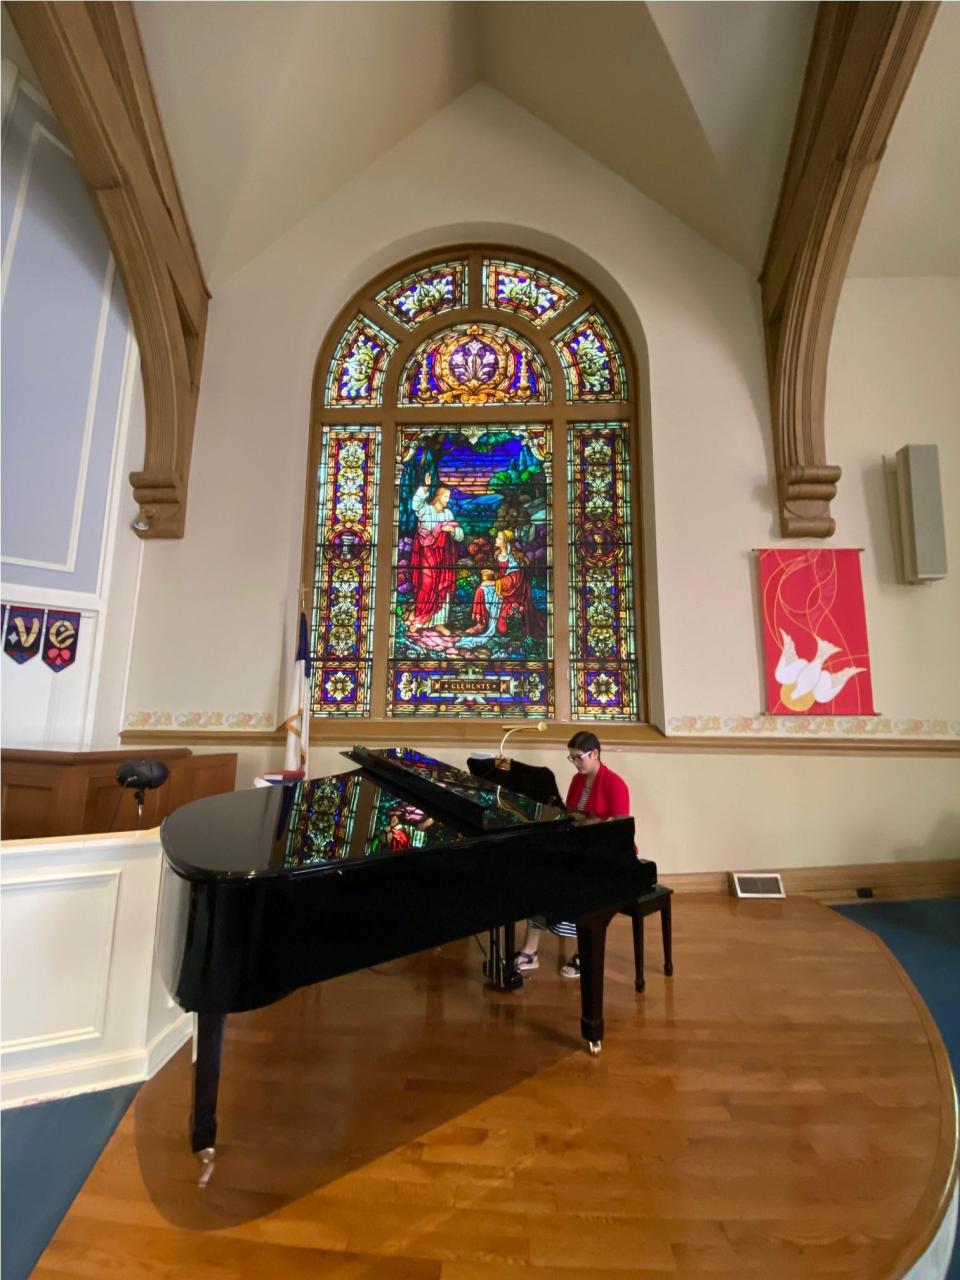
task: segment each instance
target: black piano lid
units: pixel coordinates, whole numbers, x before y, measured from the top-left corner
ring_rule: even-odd
[[[362,766],[371,774],[393,786],[410,791],[444,811],[451,817],[481,831],[491,831],[515,826],[520,823],[552,821],[564,815],[564,806],[545,804],[529,795],[508,789],[497,781],[479,777],[407,747],[397,747],[372,750],[361,745],[341,754]]]
[[[491,822],[482,828],[451,813],[444,803],[431,803],[410,787],[392,786],[359,770],[307,781],[223,794],[195,801],[170,814],[161,825],[161,840],[168,862],[184,879],[245,879],[336,871],[406,854],[412,850],[458,844],[517,831],[531,823],[552,821],[557,813],[523,797],[494,791],[449,766],[439,766],[450,771],[448,782],[453,786],[456,774],[474,784],[475,803],[489,801],[498,810]]]

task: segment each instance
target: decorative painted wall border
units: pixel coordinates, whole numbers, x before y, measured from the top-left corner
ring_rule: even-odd
[[[822,717],[757,715],[737,716],[701,715],[673,717],[668,720],[668,736],[728,736],[733,735],[779,737],[820,737],[862,739],[951,739],[960,738],[960,722],[943,719],[896,719],[880,717]]]
[[[181,730],[255,732],[272,731],[277,727],[277,717],[273,712],[165,711],[140,711],[128,714],[125,721],[125,730]]]

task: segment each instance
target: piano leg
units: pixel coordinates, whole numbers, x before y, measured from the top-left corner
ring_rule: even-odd
[[[578,950],[580,961],[581,1013],[581,1034],[586,1041],[590,1054],[595,1055],[601,1053],[604,1028],[603,1013],[603,996],[605,945],[607,928],[616,911],[604,909],[576,920]]]
[[[226,1015],[199,1013],[198,1017],[197,1050],[194,1068],[192,1106],[190,1123],[192,1150],[206,1162],[212,1161],[217,1131],[217,1102],[222,1049]]]
[[[488,989],[504,992],[510,992],[522,986],[524,977],[513,968],[513,958],[515,947],[515,924],[512,922],[500,928],[494,928],[489,931],[488,954],[483,970],[488,980],[486,985]]]

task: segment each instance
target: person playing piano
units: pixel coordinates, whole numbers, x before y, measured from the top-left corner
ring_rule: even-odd
[[[579,821],[594,822],[609,818],[630,816],[629,790],[624,780],[601,762],[601,744],[593,732],[579,731],[568,742],[568,758],[576,770],[568,789],[565,805]],[[515,955],[515,968],[522,973],[539,968],[538,946],[544,928],[560,937],[576,937],[576,925],[570,921],[548,922],[542,916],[529,919],[526,937],[522,949]],[[571,979],[580,975],[579,955],[575,953],[569,962],[560,967],[560,974]]]

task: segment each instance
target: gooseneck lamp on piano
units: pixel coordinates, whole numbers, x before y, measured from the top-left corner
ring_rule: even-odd
[[[512,734],[530,729],[530,725],[520,725],[512,728],[506,731],[501,740],[496,761],[496,768],[506,771],[510,769],[511,760],[504,755],[504,748],[507,741]],[[545,720],[540,720],[537,723],[535,732],[542,733],[546,731],[547,725]]]

